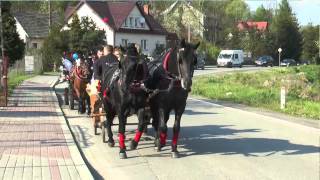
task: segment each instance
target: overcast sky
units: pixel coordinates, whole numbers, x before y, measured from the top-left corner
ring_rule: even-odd
[[[297,18],[300,25],[306,25],[310,22],[314,25],[319,25],[320,23],[320,0],[289,0],[289,3],[293,11],[293,13],[295,13]],[[277,1],[279,4],[282,0],[245,0],[246,2],[249,6],[251,11],[253,11],[258,7],[262,5],[266,8],[275,8],[277,4]]]

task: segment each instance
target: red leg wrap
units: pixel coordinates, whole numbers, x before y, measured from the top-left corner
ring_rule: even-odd
[[[160,143],[161,145],[165,145],[166,143],[167,134],[162,132],[160,134]]]
[[[136,132],[135,136],[134,141],[139,142],[141,137],[143,133],[144,132],[142,132],[138,130],[136,130]]]
[[[120,133],[119,134],[119,145],[121,149],[124,149],[125,147],[125,142],[124,144],[125,140],[125,135]]]
[[[174,133],[172,143],[172,145],[177,145],[178,137],[179,137],[179,133],[175,132],[177,133]]]

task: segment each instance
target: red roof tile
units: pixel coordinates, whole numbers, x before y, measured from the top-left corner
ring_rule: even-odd
[[[246,22],[239,22],[237,26],[239,30],[242,30],[252,28],[256,28],[261,31],[265,31],[266,30],[268,26],[268,22],[258,22],[248,21]]]

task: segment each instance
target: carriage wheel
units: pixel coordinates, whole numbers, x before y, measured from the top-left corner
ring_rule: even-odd
[[[65,105],[69,105],[69,97],[68,92],[69,94],[69,90],[70,89],[66,88],[64,90],[64,99]]]
[[[74,108],[74,96],[72,87],[69,83],[69,107],[72,111]]]
[[[102,130],[102,134],[101,132],[102,136],[103,143],[106,143],[106,129],[104,124],[103,122],[101,126]]]

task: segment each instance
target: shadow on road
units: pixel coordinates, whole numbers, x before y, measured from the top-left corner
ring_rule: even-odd
[[[303,145],[290,143],[288,140],[267,138],[232,138],[220,137],[223,136],[229,136],[246,133],[256,133],[261,131],[258,129],[243,129],[239,130],[230,128],[233,126],[225,126],[207,125],[209,126],[204,126],[186,127],[182,128],[182,133],[186,136],[181,138],[180,142],[181,146],[187,150],[188,154],[194,155],[217,154],[228,155],[241,154],[245,156],[255,156],[259,157],[268,156],[276,154],[287,155],[305,154],[312,153],[319,153],[319,147],[314,146],[310,145]]]
[[[213,115],[211,114],[217,114],[219,113],[210,112],[206,112],[194,111],[190,109],[186,109],[183,114],[186,115],[206,115],[204,114],[211,115],[209,114]]]
[[[236,136],[245,133],[258,133],[261,131],[258,129],[233,129],[231,125],[219,126],[221,125],[207,125],[203,126],[197,126],[181,127],[181,134],[179,140],[179,147],[182,156],[215,154],[228,155],[234,155],[241,154],[245,156],[262,157],[271,156],[276,154],[285,155],[294,155],[314,153],[319,153],[319,147],[310,145],[304,145],[291,143],[287,140],[282,139],[262,138],[242,138]],[[170,146],[171,141],[172,137],[172,128],[168,128],[168,139],[167,146]],[[169,152],[163,152],[159,154],[146,155],[149,157],[159,157],[163,156]],[[149,148],[153,147],[153,143],[152,145],[148,146]],[[166,147],[166,149],[170,149],[170,147]]]

